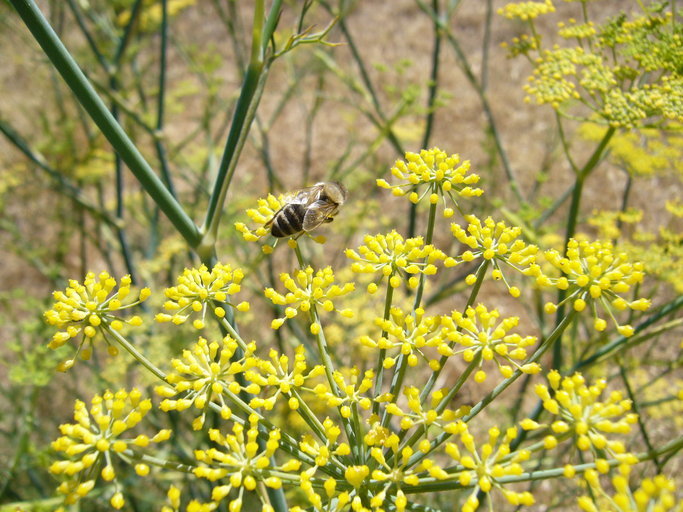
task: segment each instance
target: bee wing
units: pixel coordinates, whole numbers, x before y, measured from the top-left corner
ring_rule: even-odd
[[[309,206],[309,207],[306,211],[303,221],[303,230],[308,232],[314,229],[324,222],[329,217],[336,212],[338,205],[324,201],[316,201]]]

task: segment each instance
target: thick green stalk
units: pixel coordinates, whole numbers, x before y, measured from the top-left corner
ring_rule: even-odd
[[[270,64],[266,56],[267,48],[279,18],[282,0],[275,0],[264,24],[264,0],[257,0],[255,4],[254,22],[252,32],[252,48],[250,61],[235,109],[231,125],[208,206],[203,226],[203,232],[207,234],[207,238],[202,245],[200,252],[204,253],[213,251],[221,216],[228,190],[236,168],[238,160],[262,94]]]
[[[75,95],[78,100],[150,196],[155,201],[192,248],[199,244],[201,236],[197,227],[154,172],[149,164],[122,128],[115,120],[103,102],[33,0],[9,0],[47,56]]]

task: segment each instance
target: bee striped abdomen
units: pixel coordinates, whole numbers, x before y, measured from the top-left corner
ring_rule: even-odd
[[[303,222],[306,210],[305,206],[301,204],[291,204],[291,203],[284,206],[274,218],[272,222],[271,231],[272,235],[278,238],[288,237],[302,231],[303,227]]]

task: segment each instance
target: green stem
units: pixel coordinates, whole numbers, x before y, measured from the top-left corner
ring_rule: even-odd
[[[464,310],[465,311],[474,304],[484,280],[488,268],[490,264],[490,260],[484,260],[477,271],[476,276],[476,281],[473,286],[466,304]],[[448,359],[448,356],[442,356],[439,361],[439,369],[434,371],[431,373],[428,381],[420,394],[421,403],[425,403],[427,397],[433,388]],[[452,347],[456,344],[452,342],[448,345]],[[447,400],[442,403],[447,403]]]
[[[78,100],[144,188],[192,248],[199,244],[201,236],[197,227],[164,185],[122,128],[115,120],[92,86],[41,12],[33,0],[10,0],[13,6],[57,70],[75,95]]]
[[[597,166],[601,159],[608,144],[615,132],[615,128],[610,127],[607,131],[589,159],[579,172],[577,173],[572,195],[566,230],[564,247],[566,252],[567,243],[575,234],[578,218],[583,187],[586,179]],[[553,348],[552,368],[561,370],[563,363],[563,359],[562,340],[560,338]],[[556,319],[556,326],[560,323],[565,316],[565,305],[562,303],[566,296],[566,290],[560,290],[558,293],[557,303],[561,305],[557,308]]]
[[[203,230],[207,236],[200,249],[200,253],[213,252],[221,216],[220,213],[223,209],[228,190],[234,174],[240,154],[245,142],[259,102],[262,95],[270,63],[266,58],[266,50],[275,29],[280,13],[282,0],[275,0],[264,25],[264,0],[256,0],[255,5],[251,58],[235,108],[231,125],[208,206],[203,226]]]
[[[383,363],[386,356],[386,349],[380,349],[375,369],[375,385],[373,395],[375,398],[381,394],[384,368]],[[389,317],[393,298],[393,292],[394,290],[388,279],[387,282],[387,289],[385,299],[385,303],[383,319],[386,321]],[[373,407],[372,411],[374,415],[379,413],[379,402],[373,400]],[[383,329],[380,335],[380,339],[385,338],[387,334],[386,330]]]
[[[166,374],[149,360],[141,353],[124,337],[117,331],[109,326],[105,326],[106,332],[114,338],[120,346],[121,346],[128,352],[141,364],[155,376],[166,383]]]

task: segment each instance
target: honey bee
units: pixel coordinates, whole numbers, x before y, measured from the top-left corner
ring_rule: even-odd
[[[274,237],[281,238],[295,235],[300,236],[305,232],[309,232],[324,223],[332,222],[333,218],[338,212],[340,206],[345,202],[347,195],[347,188],[339,182],[319,182],[313,186],[299,190],[286,198],[286,204],[279,210],[272,217],[264,226],[271,228],[271,233]]]

